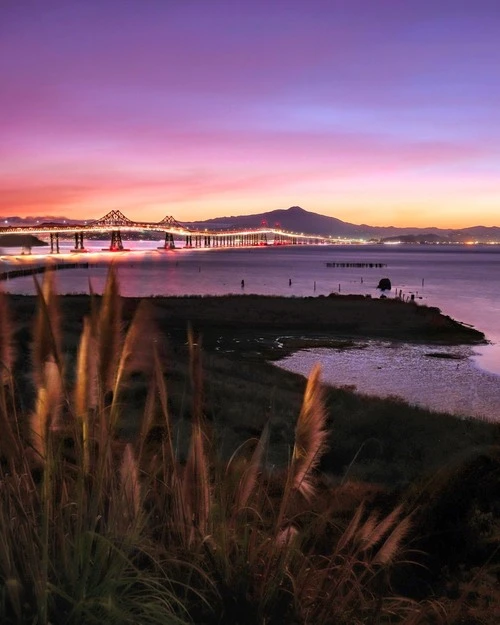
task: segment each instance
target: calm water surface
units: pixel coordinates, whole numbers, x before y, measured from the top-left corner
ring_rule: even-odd
[[[446,359],[428,355],[429,347],[382,343],[371,341],[364,347],[348,351],[312,350],[296,354],[282,363],[284,367],[306,374],[314,362],[322,362],[325,382],[337,385],[353,385],[361,392],[380,395],[399,395],[409,401],[456,413],[495,418],[500,409],[500,248],[495,246],[301,246],[230,249],[156,250],[157,242],[130,242],[131,251],[112,256],[118,267],[122,295],[126,296],[249,293],[295,296],[327,295],[332,292],[380,295],[376,288],[381,277],[389,277],[393,286],[392,295],[399,290],[407,297],[413,295],[418,303],[438,306],[444,313],[484,331],[491,345],[460,349],[460,359]],[[61,293],[88,293],[90,280],[95,291],[103,289],[110,253],[100,251],[105,242],[93,242],[90,254],[69,254],[69,244],[57,258],[57,262],[90,262],[90,268],[57,272],[58,288]],[[4,256],[0,258],[3,270],[27,263],[43,264],[47,256]],[[32,294],[34,290],[32,276],[3,283],[8,292]],[[384,263],[384,268],[347,268],[327,267],[326,263]],[[456,348],[440,348],[444,353]]]

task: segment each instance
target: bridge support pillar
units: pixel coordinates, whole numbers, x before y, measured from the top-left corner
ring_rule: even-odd
[[[59,246],[59,233],[51,233],[50,236],[50,241],[51,253],[55,253],[59,254],[60,253]]]
[[[110,251],[123,251],[123,244],[121,236],[121,232],[119,230],[117,231],[113,231],[111,232],[111,236]]]
[[[73,250],[73,251],[77,252],[78,251],[85,251],[84,244],[84,234],[83,232],[75,233],[75,246]]]
[[[159,249],[175,249],[175,244],[174,240],[173,233],[166,232],[165,235],[165,241],[163,246],[158,248]]]
[[[192,235],[186,235],[186,242],[185,247],[190,248],[192,248]]]

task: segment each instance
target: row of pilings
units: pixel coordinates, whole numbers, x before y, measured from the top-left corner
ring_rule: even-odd
[[[59,242],[60,244],[59,237],[59,233],[50,233],[50,245],[51,253],[55,253],[60,254]],[[75,244],[75,251],[84,250],[84,232],[78,232],[74,234]]]
[[[361,262],[327,262],[326,265],[327,267],[346,268],[380,268],[387,267],[386,263]]]

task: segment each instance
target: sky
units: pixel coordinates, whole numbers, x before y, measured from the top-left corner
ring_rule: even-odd
[[[497,0],[224,0],[0,0],[0,216],[52,215],[92,220],[116,208],[133,220],[158,221],[168,214],[183,222],[222,216],[252,214],[298,205],[307,210],[359,224],[457,228],[476,225],[500,225],[500,10]]]

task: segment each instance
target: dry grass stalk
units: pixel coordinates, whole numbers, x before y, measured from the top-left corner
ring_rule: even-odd
[[[386,534],[391,531],[401,514],[402,506],[398,506],[393,510],[377,524],[377,513],[372,513],[360,530],[359,535],[363,550],[367,550],[377,545]]]
[[[283,548],[288,547],[299,533],[298,529],[294,525],[290,525],[281,530],[280,533],[277,535],[275,543],[277,547]]]
[[[62,339],[60,325],[60,318],[58,302],[55,287],[54,271],[45,271],[43,283],[41,288],[35,276],[34,281],[38,297],[38,304],[33,335],[33,347],[32,352],[34,368],[33,372],[36,385],[43,384],[44,370],[44,363],[48,361],[54,361],[60,369],[62,368],[61,349]]]
[[[74,396],[74,403],[76,416],[81,427],[83,454],[82,458],[84,470],[87,473],[90,467],[90,438],[92,434],[92,426],[90,418],[90,414],[91,410],[95,409],[97,404],[97,362],[95,357],[96,351],[96,341],[94,336],[92,336],[92,329],[90,319],[85,318],[77,355],[76,374],[76,380]]]
[[[235,512],[237,513],[246,506],[256,485],[259,472],[262,468],[262,463],[269,443],[270,431],[269,422],[266,422],[251,458],[249,464],[240,481],[236,496]]]
[[[311,477],[312,470],[317,466],[322,455],[326,449],[326,442],[328,434],[326,428],[326,414],[322,399],[322,391],[320,385],[320,378],[321,368],[317,364],[313,369],[308,379],[301,410],[297,423],[295,433],[295,442],[290,470],[292,488],[296,490],[309,500],[314,493],[314,487]]]
[[[192,428],[190,444],[187,460],[183,475],[181,492],[182,500],[182,507],[184,511],[184,522],[186,526],[188,546],[192,544],[196,534],[203,539],[207,533],[210,504],[210,478],[207,454],[206,455],[204,437],[200,423],[194,422]]]
[[[47,441],[49,430],[58,428],[59,424],[59,418],[63,397],[63,390],[62,381],[59,369],[55,362],[50,361],[45,363],[44,368],[44,377],[37,390],[37,395],[35,409],[31,417],[31,424],[32,442],[34,447],[39,454],[41,458],[45,459],[47,454]]]
[[[124,512],[123,517],[127,519],[129,524],[137,523],[141,515],[142,500],[141,495],[141,488],[139,478],[139,468],[133,452],[132,446],[128,443],[125,447],[120,472],[120,480],[121,490],[124,506]]]
[[[345,531],[344,531],[337,544],[337,551],[341,552],[345,548],[348,546],[353,539],[354,535],[358,532],[361,520],[365,510],[364,504],[362,502],[358,507],[355,513]]]
[[[377,525],[378,515],[379,513],[375,512],[370,515],[359,529],[358,538],[361,544],[361,548],[368,549],[372,545],[376,543],[376,540],[374,540],[375,529]]]
[[[387,565],[393,562],[396,556],[399,552],[403,541],[407,535],[411,526],[410,517],[405,517],[399,521],[375,555],[373,562],[374,565]]]
[[[122,341],[122,302],[119,292],[118,280],[115,267],[112,263],[109,270],[106,285],[103,294],[99,317],[97,321],[98,355],[98,379],[102,392],[111,391],[114,386],[117,366],[121,351]]]
[[[152,348],[156,335],[151,317],[151,310],[149,304],[144,300],[139,305],[131,322],[120,350],[114,382],[113,393],[113,398],[110,412],[111,430],[115,427],[118,417],[118,405],[119,395],[125,381],[126,376],[133,371],[139,371],[147,372],[151,370],[153,364],[152,353]]]

